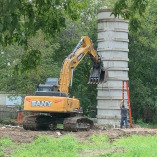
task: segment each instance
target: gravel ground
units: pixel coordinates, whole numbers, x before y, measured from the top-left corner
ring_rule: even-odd
[[[14,142],[18,144],[27,143],[29,143],[33,141],[36,137],[41,135],[45,135],[56,138],[61,137],[65,135],[70,134],[77,138],[79,141],[83,141],[88,139],[88,138],[94,134],[97,135],[108,135],[108,136],[110,140],[111,141],[120,137],[125,136],[129,136],[134,134],[143,135],[148,135],[146,134],[153,135],[157,135],[157,129],[139,128],[120,129],[112,129],[106,130],[98,128],[87,131],[77,132],[70,132],[64,131],[61,129],[60,129],[53,131],[33,131],[25,130],[21,127],[9,126],[2,126],[4,127],[0,127],[0,138],[4,137],[8,137]]]

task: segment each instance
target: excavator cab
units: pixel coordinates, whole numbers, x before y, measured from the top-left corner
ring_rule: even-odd
[[[66,93],[60,92],[58,88],[58,78],[47,78],[45,84],[39,84],[37,87],[37,89],[35,93],[35,96],[56,96],[63,97],[67,97]]]
[[[66,93],[60,92],[59,93],[58,86],[57,85],[47,84],[39,84],[37,87],[37,89],[35,93],[35,96],[56,96],[63,97],[67,97]]]

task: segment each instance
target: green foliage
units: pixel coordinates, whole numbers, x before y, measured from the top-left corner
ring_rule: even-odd
[[[14,125],[16,124],[16,120],[15,119],[5,118],[3,119],[2,120],[2,124],[9,125],[9,124]]]
[[[108,142],[109,140],[108,136],[100,135],[93,135],[89,138],[93,141],[96,142],[103,142],[101,141],[106,142],[104,141]]]
[[[34,49],[30,48],[29,43],[29,39],[37,35],[38,31],[42,31],[46,39],[52,40],[60,30],[66,27],[66,19],[77,20],[79,19],[82,11],[86,8],[87,0],[79,0],[81,1],[73,0],[39,0],[21,0],[23,1],[15,0],[8,0],[6,1],[0,0],[0,11],[1,9],[0,15],[1,19],[0,20],[0,42],[3,48],[7,46],[15,43],[18,45],[23,46],[24,49],[27,50],[22,61],[22,70],[27,71],[35,68],[40,62],[40,52],[38,48]],[[19,70],[19,65],[17,65],[15,70]]]
[[[40,58],[41,52],[38,50],[34,50],[26,52],[25,56],[22,57],[21,61],[24,65],[27,65],[27,67],[25,66],[22,68],[22,71],[27,71],[28,68],[29,70],[33,69],[37,67],[37,64],[38,66],[40,62]]]
[[[59,129],[63,129],[63,124],[57,124],[57,128]]]
[[[157,136],[141,136],[133,135],[133,136],[125,138],[124,137],[120,139],[117,139],[113,144],[114,146],[121,147],[125,148],[125,152],[123,153],[117,153],[110,155],[112,156],[119,157],[117,156],[122,157],[132,157],[136,156],[140,157],[147,156],[155,157],[157,153],[156,144],[157,146]]]
[[[10,118],[6,118],[2,120],[2,123],[5,124],[10,124],[11,120]]]
[[[138,126],[139,125],[143,128],[157,128],[157,124],[149,123],[145,123],[140,119],[138,120],[137,121]]]
[[[149,3],[152,3],[152,1],[146,0],[131,0],[133,1],[127,0],[117,0],[114,6],[113,13],[116,17],[120,15],[125,19],[129,19],[130,21],[131,29],[138,30],[136,29],[140,28],[141,24],[140,20],[135,16],[139,15],[142,16],[146,15],[144,14],[147,7]]]
[[[78,148],[79,144],[77,140],[73,137],[69,135],[65,135],[67,136],[62,137],[58,139],[59,138],[51,138],[47,136],[40,136],[32,143],[27,145],[23,145],[21,148],[14,152],[12,156],[15,157],[23,157],[27,156],[38,157],[42,156],[47,157],[52,157],[50,156],[59,157],[72,157],[77,156]]]
[[[135,0],[130,1],[128,0],[117,0],[115,4],[114,11],[115,12],[113,12],[115,16],[120,15],[121,15],[126,19],[127,19],[134,16],[137,11],[140,15],[143,15],[145,10],[147,6],[149,1],[147,0],[137,0],[139,1]]]
[[[0,140],[0,157],[6,156],[5,155],[4,150],[11,147],[14,147],[14,144],[9,138],[5,137],[1,139]]]
[[[17,42],[18,44],[28,46],[28,42],[27,44],[29,38],[35,35],[38,30],[42,30],[47,36],[54,37],[55,33],[60,31],[60,29],[66,26],[65,21],[67,17],[72,18],[70,19],[74,20],[78,19],[80,15],[80,11],[85,7],[86,1],[68,0],[69,1],[59,0],[60,1],[52,0],[40,0],[42,1],[35,0],[29,1],[25,0],[21,1],[17,0],[11,1],[4,1],[0,0],[0,8],[1,12],[0,14],[1,18],[0,23],[0,42],[5,46],[10,43]]]
[[[82,146],[82,148],[84,151],[87,150],[95,150],[107,148],[110,148],[110,145],[108,136],[104,135],[93,135],[88,139],[90,140],[84,141],[84,142]]]
[[[43,33],[39,32],[38,31],[38,35],[33,38],[32,37],[29,41],[29,47],[33,50],[37,49],[40,51],[27,51],[25,52],[22,47],[15,45],[7,46],[0,55],[0,78],[1,76],[0,89],[2,91],[14,91],[15,93],[26,94],[34,94],[35,91],[38,84],[43,83],[44,83],[47,77],[55,77],[59,76],[60,68],[61,67],[58,67],[56,62],[53,61],[56,60],[52,58],[54,51],[58,48],[58,44],[55,44],[51,45],[48,41],[44,40],[44,38]],[[25,64],[26,66],[23,65],[23,61]]]
[[[136,31],[130,31],[129,37],[130,41],[129,46],[129,60],[130,58],[129,65],[130,91],[130,95],[132,107],[132,112],[136,122],[137,119],[141,119],[145,122],[152,122],[156,123],[157,104],[157,92],[156,88],[157,82],[156,77],[157,79],[157,53],[156,55],[157,47],[157,39],[156,32],[157,28],[156,21],[157,10],[156,9],[157,5],[157,1],[152,1],[152,2],[147,8],[145,14],[145,19],[143,19],[139,17],[138,18],[142,24],[142,25],[141,29],[135,32]]]
[[[117,139],[112,143],[109,142],[109,138],[105,135],[99,134],[101,135],[93,135],[87,140],[82,142],[78,142],[78,140],[71,135],[67,135],[63,137],[57,138],[51,138],[48,136],[38,136],[32,143],[19,145],[19,146],[12,143],[10,139],[6,138],[1,139],[0,142],[0,156],[5,156],[6,154],[12,156],[12,157],[37,156],[43,156],[47,157],[54,156],[59,157],[57,156],[70,157],[68,156],[74,157],[83,155],[84,156],[91,156],[112,157],[116,157],[120,156],[125,157],[132,157],[136,156],[140,157],[147,156],[155,157],[157,153],[156,144],[157,146],[157,136],[141,136],[135,135],[128,137],[123,137],[119,139]],[[8,154],[7,150],[11,150],[9,149],[15,150]]]
[[[77,139],[70,135],[66,135],[66,136],[59,138],[51,138],[47,136],[39,136],[35,141],[30,144],[28,144],[20,146],[19,147],[12,155],[14,157],[19,156],[17,157],[30,156],[46,156],[44,157],[54,156],[59,157],[57,156],[69,157],[69,156],[73,157],[78,156],[78,153],[82,151],[91,150],[95,150],[105,148],[109,148],[110,145],[107,136],[100,135],[93,135],[89,140],[82,143],[79,143]]]

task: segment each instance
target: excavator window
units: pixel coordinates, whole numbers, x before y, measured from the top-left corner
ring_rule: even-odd
[[[37,91],[52,91],[52,89],[50,88],[44,87],[46,88],[43,87],[42,89],[41,87],[37,89],[39,90]]]
[[[35,93],[36,96],[54,96],[67,97],[66,93],[60,92],[59,93],[58,86],[45,84],[40,84],[37,88],[36,92]]]
[[[58,83],[58,78],[47,78],[45,84],[52,85],[57,85]]]

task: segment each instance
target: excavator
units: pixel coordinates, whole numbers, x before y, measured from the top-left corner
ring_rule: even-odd
[[[62,123],[63,125],[63,130],[70,131],[90,130],[93,126],[93,121],[87,118],[82,116],[83,110],[80,106],[79,100],[74,97],[70,97],[69,89],[72,85],[73,71],[88,53],[89,54],[93,64],[90,75],[89,80],[89,84],[96,84],[104,82],[106,78],[105,76],[105,72],[103,68],[103,64],[100,57],[94,48],[92,42],[88,36],[82,36],[81,39],[75,48],[72,53],[69,54],[63,62],[62,68],[60,74],[60,78],[49,78],[45,84],[39,84],[35,96],[26,96],[24,102],[24,111],[29,111],[35,114],[27,116],[23,119],[23,128],[27,130],[41,130],[45,129],[54,130],[57,128],[57,124]]]

